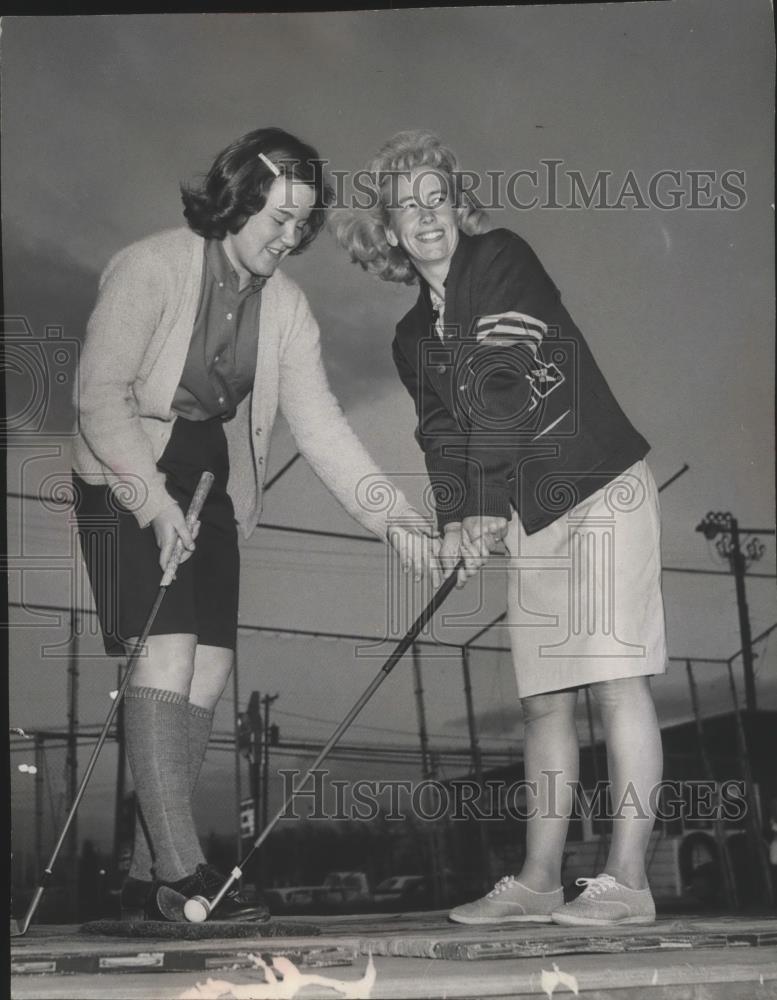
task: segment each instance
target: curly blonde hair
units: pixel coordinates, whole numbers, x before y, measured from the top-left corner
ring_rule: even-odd
[[[459,228],[470,236],[487,228],[486,213],[477,205],[471,194],[462,192],[460,170],[456,155],[435,133],[428,130],[417,129],[400,131],[382,145],[360,175],[362,181],[367,178],[371,196],[369,208],[341,208],[331,211],[329,225],[337,241],[362,268],[386,281],[411,284],[418,280],[417,272],[402,247],[392,247],[387,240],[389,181],[392,175],[422,167],[428,167],[437,171],[446,179],[454,196]]]

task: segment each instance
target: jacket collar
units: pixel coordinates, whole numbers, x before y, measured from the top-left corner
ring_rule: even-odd
[[[446,326],[453,325],[460,330],[459,336],[463,335],[463,314],[468,310],[469,296],[466,282],[461,279],[465,273],[473,248],[473,238],[460,231],[457,245],[452,257],[448,273],[444,283],[445,293],[445,310],[444,317]],[[418,339],[429,334],[433,312],[429,284],[419,275],[419,293],[417,301],[401,323],[398,332],[400,341],[410,348],[409,353],[413,350],[412,346]]]

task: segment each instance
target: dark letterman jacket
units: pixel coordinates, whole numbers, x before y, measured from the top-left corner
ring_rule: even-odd
[[[625,416],[609,388],[585,340],[561,302],[559,293],[527,242],[509,230],[498,229],[475,237],[460,233],[445,285],[444,336],[438,334],[429,289],[423,279],[418,300],[397,326],[392,352],[400,377],[413,398],[418,418],[416,437],[425,454],[440,526],[470,515],[489,514],[510,518],[514,506],[528,535],[544,528],[646,455],[650,447]]]

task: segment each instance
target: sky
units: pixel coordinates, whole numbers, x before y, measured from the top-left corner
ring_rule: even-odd
[[[521,232],[541,258],[629,417],[653,446],[649,461],[659,485],[687,463],[691,468],[662,494],[664,565],[722,570],[714,545],[693,530],[708,510],[731,510],[745,526],[768,528],[774,524],[773,51],[771,8],[765,0],[679,0],[673,3],[446,8],[344,13],[9,17],[2,21],[3,271],[7,336],[27,346],[59,328],[61,345],[50,338],[44,351],[55,377],[40,385],[24,365],[9,372],[9,491],[35,493],[55,488],[67,466],[72,368],[101,270],[115,250],[154,231],[182,223],[178,185],[204,172],[217,152],[235,137],[258,126],[279,125],[313,143],[337,170],[357,170],[380,143],[400,128],[432,127],[458,152],[463,167],[478,172],[548,169],[542,163],[559,160],[562,179],[577,170],[590,186],[599,171],[609,171],[616,193],[631,170],[643,192],[659,170],[678,171],[684,207],[560,208],[496,208],[490,222]],[[353,266],[325,232],[307,253],[283,265],[306,292],[321,328],[326,370],[349,419],[378,462],[417,501],[426,483],[410,400],[394,374],[389,347],[395,323],[415,299],[413,289],[382,283]],[[313,538],[260,529],[243,546],[241,623],[381,636],[396,633],[392,562],[378,545]],[[272,710],[284,738],[324,739],[377,669],[387,648],[242,631],[239,646],[241,708],[253,689],[280,695]],[[86,605],[69,514],[33,501],[8,502],[11,600],[67,605],[75,587]],[[66,721],[66,626],[57,616],[12,609],[10,683],[11,725],[60,728]],[[664,591],[671,656],[726,659],[740,648],[733,583],[729,577],[665,573]],[[521,727],[509,653],[473,653],[474,701],[484,747],[519,752]],[[360,531],[302,461],[266,496],[266,523],[348,532]],[[465,746],[466,725],[458,657],[429,656],[423,662],[427,717],[434,747]],[[406,663],[366,709],[352,742],[418,745],[412,675]],[[504,609],[504,575],[497,559],[482,582],[473,583],[446,606],[445,634],[462,642]],[[81,637],[80,721],[92,725],[103,721],[116,672],[93,634]],[[203,828],[229,829],[233,812],[230,755],[214,749],[207,759],[197,807]],[[116,753],[108,746],[80,815],[82,834],[109,843]],[[712,194],[721,194],[721,176],[737,177],[744,196],[734,209],[687,207],[694,171],[711,171]],[[683,664],[675,664],[654,686],[662,722],[688,717],[689,705]],[[748,597],[754,635],[776,621],[773,579],[751,578]],[[718,666],[703,664],[703,710],[724,711],[730,706],[727,681]],[[762,645],[757,665],[760,704],[777,706],[775,646]],[[14,770],[13,793],[17,830],[29,830],[32,782]],[[270,475],[295,454],[294,442],[281,420],[273,440]],[[774,537],[761,536],[766,550],[756,570],[775,573]],[[218,707],[216,730],[231,730],[233,705],[228,697]],[[52,750],[53,805],[61,785],[62,754]],[[370,774],[375,765],[335,765],[350,777]],[[508,635],[497,627],[487,641],[504,648]]]

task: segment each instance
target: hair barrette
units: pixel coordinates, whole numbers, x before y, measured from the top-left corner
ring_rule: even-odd
[[[278,177],[282,174],[280,170],[270,159],[260,152],[258,155],[258,157],[275,176]]]

